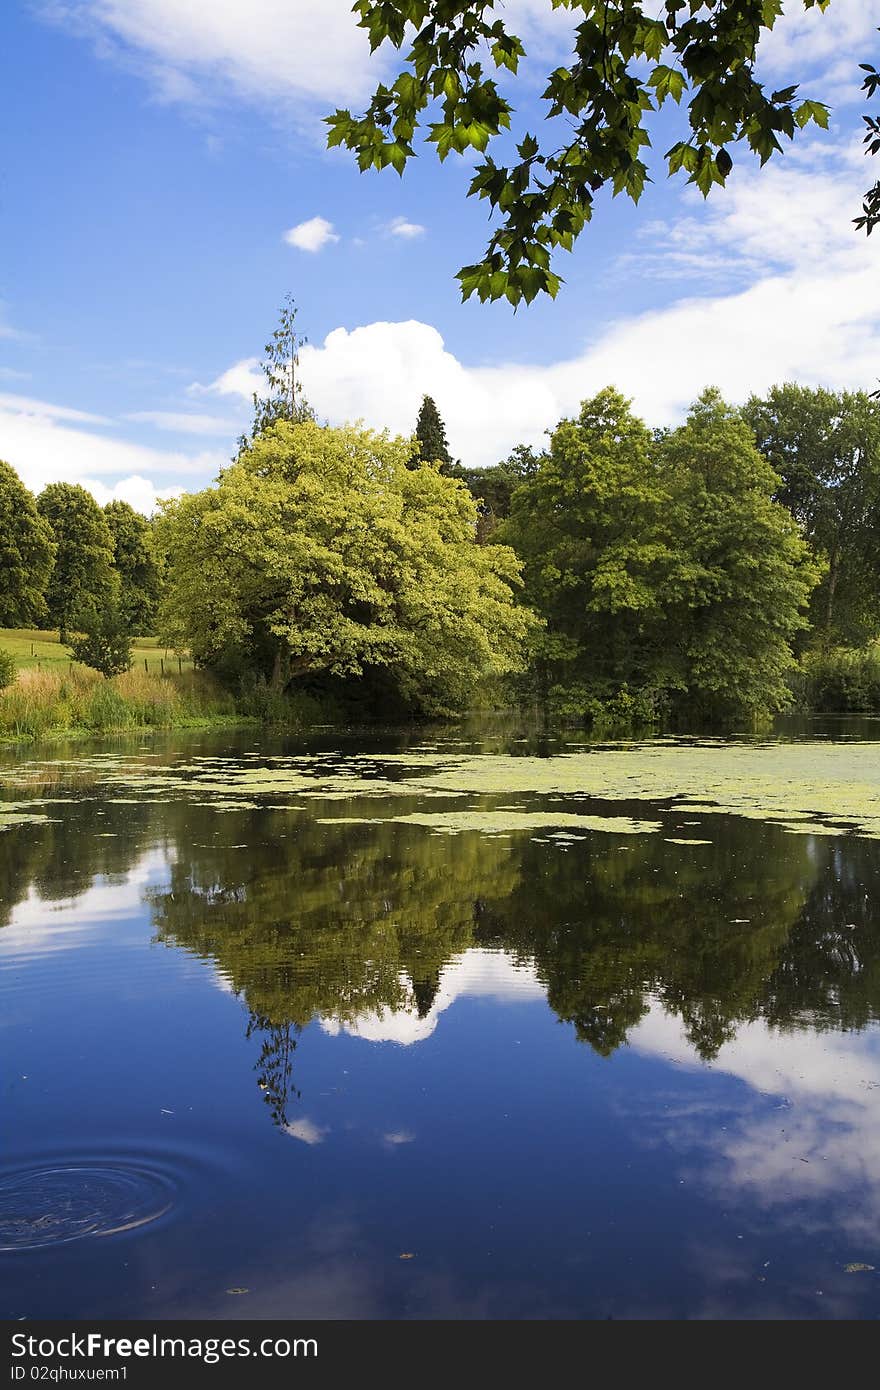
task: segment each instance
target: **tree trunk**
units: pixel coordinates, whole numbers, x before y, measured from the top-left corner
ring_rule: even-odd
[[[833,623],[835,596],[839,572],[839,554],[836,547],[830,557],[829,562],[828,585],[826,615],[826,635],[830,635]]]

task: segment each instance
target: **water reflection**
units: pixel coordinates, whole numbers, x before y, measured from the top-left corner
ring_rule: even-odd
[[[595,834],[567,842],[538,835],[432,834],[426,827],[382,821],[331,824],[319,799],[307,811],[203,806],[184,800],[111,801],[84,777],[44,824],[12,827],[0,836],[0,977],[7,1033],[28,1058],[29,1012],[39,998],[47,1049],[72,1096],[55,1099],[54,1129],[70,1127],[79,1066],[100,1079],[123,1056],[128,1086],[103,1082],[102,1104],[137,1132],[144,1093],[157,1126],[174,1123],[199,1155],[222,1134],[230,1152],[228,1239],[242,1265],[229,1283],[244,1287],[271,1267],[273,1291],[239,1315],[322,1306],[330,1316],[364,1307],[367,1315],[522,1316],[529,1307],[560,1315],[648,1314],[831,1315],[880,1309],[871,1265],[879,1266],[880,937],[876,913],[880,842],[784,833],[779,827],[732,816],[702,816],[698,843],[676,844],[669,809],[628,804],[626,814],[667,816],[669,835]],[[393,1261],[417,1239],[393,1225],[408,1202],[418,1203],[421,1257],[440,1250],[429,1270],[384,1269],[381,1297],[339,1252],[382,1249],[382,1222],[395,1231],[381,1260]],[[270,1216],[255,1215],[254,1200],[283,1209],[294,1171],[320,1218],[288,1217],[314,1255],[312,1274],[292,1270]],[[66,1017],[81,993],[94,1000],[95,1039]],[[187,1309],[236,1315],[204,1294],[201,1268]],[[139,1280],[120,1312],[158,1311]],[[11,1103],[37,1131],[39,1125],[22,1077]],[[469,1190],[449,1187],[466,1154]],[[657,1267],[633,1286],[632,1258]],[[113,1309],[105,1282],[91,1307]],[[207,1246],[222,1241],[206,1211]],[[178,1239],[163,1228],[142,1241]]]

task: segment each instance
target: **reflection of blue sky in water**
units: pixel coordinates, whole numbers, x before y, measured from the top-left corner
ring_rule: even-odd
[[[880,1039],[878,1031],[846,1032],[779,1031],[760,1021],[739,1025],[735,1040],[724,1045],[711,1065],[701,1060],[686,1037],[680,1020],[655,1003],[630,1035],[629,1046],[639,1054],[697,1072],[722,1074],[744,1083],[753,1096],[723,1123],[714,1102],[670,1102],[663,1115],[651,1115],[639,1142],[651,1143],[655,1134],[681,1153],[683,1178],[705,1185],[720,1201],[738,1196],[778,1216],[785,1207],[798,1205],[798,1223],[825,1227],[832,1221],[854,1239],[876,1248],[880,1206]],[[436,998],[429,1012],[420,1018],[414,997],[406,1008],[365,1013],[350,1023],[322,1018],[322,1031],[336,1037],[341,1032],[375,1043],[416,1044],[429,1038],[444,1021],[441,1016],[463,998],[487,999],[502,1005],[544,999],[546,993],[533,967],[502,952],[475,949],[464,952],[443,969]],[[323,1141],[328,1132],[303,1119],[288,1131],[309,1144]],[[804,1202],[818,1204],[813,1217],[805,1215]]]
[[[834,1223],[856,1241],[867,1242],[876,1257],[880,1254],[877,1232],[880,1225],[880,1032],[780,1032],[759,1021],[740,1025],[735,1040],[723,1046],[710,1068],[742,1081],[752,1094],[752,1105],[708,1127],[712,1107],[672,1105],[664,1117],[656,1113],[649,1131],[662,1133],[663,1142],[690,1152],[695,1140],[709,1152],[708,1165],[703,1156],[698,1170],[686,1158],[682,1170],[688,1179],[706,1183],[720,1200],[734,1193],[778,1219],[786,1207],[797,1207],[797,1224],[822,1228]],[[631,1034],[630,1045],[639,1052],[683,1067],[705,1070],[685,1038],[678,1020],[656,1007]],[[803,1203],[812,1203],[808,1216]]]
[[[802,1011],[785,1030],[743,1021],[709,1064],[699,1059],[676,1016],[649,995],[649,1010],[607,1058],[598,1054],[548,1005],[541,950],[582,911],[582,898],[541,899],[516,951],[485,944],[451,951],[426,993],[401,969],[401,1006],[345,1010],[346,981],[314,951],[301,962],[295,934],[287,954],[264,954],[260,926],[222,911],[250,888],[237,828],[229,861],[204,859],[204,897],[178,902],[212,938],[170,939],[156,929],[155,894],[168,895],[174,858],[186,860],[185,837],[134,839],[126,870],[98,876],[82,892],[53,898],[58,872],[27,878],[0,934],[0,1027],[8,1060],[7,1130],[0,1171],[73,1160],[141,1163],[172,1180],[177,1196],[172,1216],[126,1239],[139,1254],[122,1278],[112,1242],[77,1243],[89,1256],[81,1284],[57,1283],[51,1251],[28,1257],[10,1314],[272,1316],[622,1316],[870,1316],[877,1312],[877,1274],[844,1272],[847,1262],[880,1265],[880,1035],[875,1024],[846,1032]],[[289,976],[294,996],[311,971],[322,981],[321,1010],[295,1037],[292,1097],[285,1125],[271,1125],[254,1066],[266,1032],[248,1035],[248,988]],[[573,954],[548,957],[551,967],[581,970],[607,946],[584,931]],[[592,861],[538,845],[528,852],[576,879]],[[358,884],[353,912],[383,897],[384,870]],[[217,961],[237,938],[240,993]],[[842,868],[862,877],[872,862],[841,844]],[[723,909],[733,936],[736,916],[757,917],[754,906]],[[298,874],[283,880],[294,926]],[[434,840],[441,873],[455,847]],[[499,844],[486,864],[505,863],[510,846]],[[251,1288],[231,1309],[226,1287]],[[650,946],[652,917],[633,922]],[[63,1288],[70,1309],[53,1302],[52,1287]],[[338,982],[339,1014],[328,1006]],[[873,963],[869,938],[860,959]],[[795,836],[798,854],[813,844]]]

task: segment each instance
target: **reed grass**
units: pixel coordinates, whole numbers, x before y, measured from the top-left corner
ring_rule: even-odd
[[[226,722],[236,718],[235,701],[206,672],[194,671],[161,675],[133,669],[109,680],[85,667],[75,666],[67,671],[32,668],[20,669],[14,682],[0,692],[0,738],[29,740],[77,732],[99,733],[129,729],[170,728]]]

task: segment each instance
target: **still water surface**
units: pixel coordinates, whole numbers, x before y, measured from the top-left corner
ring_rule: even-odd
[[[0,1317],[345,1317],[368,1318],[877,1317],[880,1312],[880,748],[876,725],[839,722],[781,741],[670,741],[590,748],[562,739],[331,733],[296,741],[198,736],[5,758],[0,768]]]

